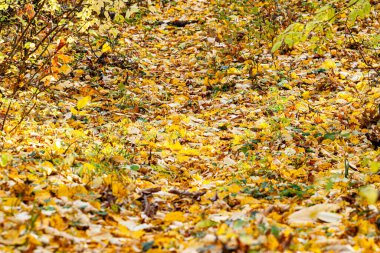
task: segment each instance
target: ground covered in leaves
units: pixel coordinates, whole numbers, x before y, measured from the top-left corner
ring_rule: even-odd
[[[256,1],[201,1],[189,0],[152,6],[149,14],[130,24],[116,24],[104,32],[114,43],[91,42],[79,37],[58,56],[56,64],[71,74],[71,78],[60,82],[39,98],[38,105],[13,134],[3,135],[0,182],[0,251],[5,252],[117,252],[255,252],[259,251],[362,252],[379,251],[377,189],[380,185],[380,152],[368,139],[369,124],[375,124],[380,93],[378,74],[364,60],[353,42],[346,39],[347,33],[337,25],[335,37],[327,42],[328,50],[322,54],[317,54],[309,41],[291,49],[285,48],[272,55],[268,38],[275,35],[273,31],[259,31],[257,13],[273,13],[272,5]],[[277,18],[288,25],[302,15],[306,8],[289,1]],[[364,38],[379,30],[379,20],[367,20],[357,27],[356,34]],[[380,67],[374,61],[372,67]]]

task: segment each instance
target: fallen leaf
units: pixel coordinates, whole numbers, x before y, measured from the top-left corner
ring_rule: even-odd
[[[294,225],[299,225],[316,222],[320,213],[324,212],[324,213],[337,210],[339,206],[335,204],[318,204],[313,206],[304,208],[289,215],[288,219],[288,223]],[[322,216],[324,216],[323,213]]]

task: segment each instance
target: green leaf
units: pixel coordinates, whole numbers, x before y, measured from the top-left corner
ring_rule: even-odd
[[[35,47],[35,43],[30,42],[26,42],[24,46],[24,48],[29,49],[34,49]]]
[[[349,1],[348,6],[351,6],[356,4],[361,1],[355,0],[350,0],[350,3]]]
[[[349,25],[353,25],[355,20],[356,20],[356,19],[358,15],[358,11],[356,10],[354,10],[350,12],[348,16],[348,23]]]
[[[322,137],[325,139],[335,140],[336,138],[337,133],[327,133]]]
[[[11,154],[6,153],[2,153],[1,155],[0,166],[4,167],[8,165],[9,161],[10,163],[13,158]]]
[[[201,220],[203,221],[198,222],[195,227],[198,228],[206,228],[211,227],[217,225],[217,222],[210,220]]]
[[[363,5],[362,9],[363,9],[364,16],[368,15],[369,13],[370,15],[371,6],[370,2],[366,1]]]
[[[241,219],[238,219],[234,221],[233,228],[236,229],[240,229],[244,227],[247,223],[247,222]]]
[[[282,44],[282,40],[278,40],[280,41],[275,42],[272,47],[271,52],[273,53],[277,51],[281,46]]]
[[[142,243],[142,251],[145,252],[146,252],[151,249],[154,244],[154,241],[148,241],[150,242],[146,242]]]
[[[315,28],[316,27],[321,23],[316,21],[312,21],[310,22],[309,22],[305,25],[303,33],[302,40],[305,41],[309,35],[311,31],[312,32]]]
[[[319,22],[332,21],[333,18],[335,14],[335,11],[333,7],[329,5],[325,5],[327,6],[324,6],[320,9],[318,10],[316,15],[314,19],[314,20]]]
[[[353,4],[351,11],[348,16],[348,23],[350,26],[354,25],[355,21],[356,21],[357,17],[359,17],[363,18],[369,14],[370,14],[371,6],[370,2],[366,0],[360,0],[355,3],[357,4],[351,3],[351,5]]]
[[[280,236],[280,232],[281,232],[280,228],[274,225],[272,225],[271,228],[271,233],[277,238],[281,237]]]
[[[373,36],[372,36],[370,40],[371,44],[375,46],[380,43],[380,35],[375,35]]]
[[[134,164],[130,166],[130,169],[134,171],[138,171],[140,168],[140,166],[135,164]]]
[[[294,44],[294,41],[292,37],[290,36],[286,36],[288,37],[285,37],[284,41],[286,45],[291,46],[295,45]]]
[[[125,21],[125,19],[122,15],[118,14],[116,14],[113,21],[117,23],[121,23]]]
[[[134,14],[138,12],[139,12],[139,8],[137,4],[137,3],[129,7],[129,10],[126,11],[125,18],[128,19]]]

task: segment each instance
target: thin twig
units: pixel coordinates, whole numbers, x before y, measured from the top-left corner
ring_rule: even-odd
[[[3,120],[1,127],[1,131],[5,130],[4,129],[5,123],[11,107],[12,103],[10,100],[5,114]]]
[[[23,38],[24,38],[27,31],[30,26],[33,22],[35,18],[39,15],[39,13],[42,9],[42,8],[47,0],[43,0],[41,4],[40,4],[38,9],[36,10],[34,15],[28,23],[24,30],[23,29],[22,33],[19,38],[16,42],[10,54],[9,55],[10,60],[14,55],[15,52],[18,47],[18,45]]]

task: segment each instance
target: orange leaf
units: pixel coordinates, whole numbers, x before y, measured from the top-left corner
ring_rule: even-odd
[[[185,216],[184,218],[184,214],[183,212],[175,211],[177,212],[172,212],[167,214],[164,219],[165,221],[169,222],[178,221],[182,222],[186,220]]]
[[[35,13],[34,8],[32,4],[26,4],[25,7],[25,11],[28,18],[30,20],[34,17]]]

